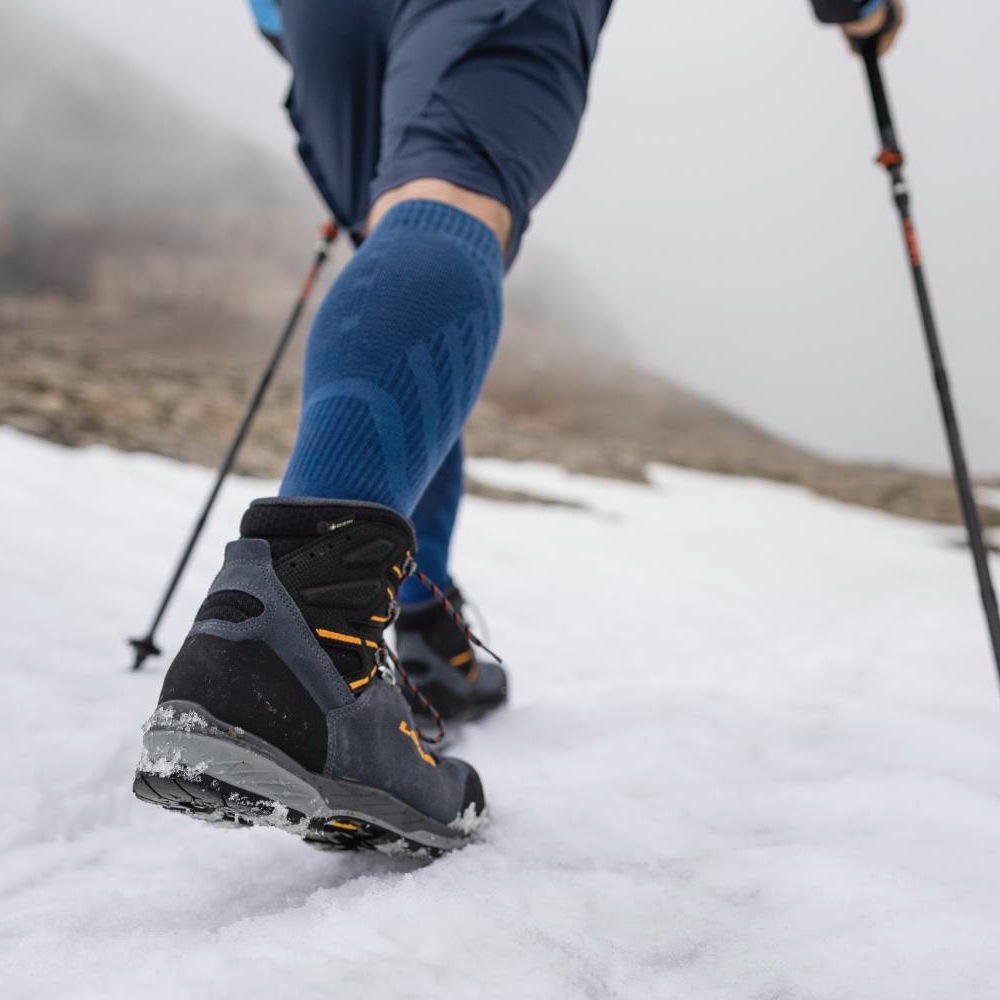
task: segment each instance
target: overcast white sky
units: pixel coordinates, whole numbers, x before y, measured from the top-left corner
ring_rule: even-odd
[[[860,66],[846,56],[835,32],[814,24],[807,0],[761,3],[618,0],[596,67],[589,115],[570,167],[536,215],[522,265],[531,265],[532,248],[561,256],[603,299],[646,361],[770,428],[835,456],[883,459],[943,469],[946,455],[907,272],[885,180],[871,163],[876,147]],[[911,1],[911,23],[886,68],[915,197],[915,210],[960,410],[976,471],[1000,473],[1000,315],[997,274],[1000,209],[997,162],[1000,147],[1000,6],[986,0],[947,4]],[[280,107],[288,72],[256,36],[243,0],[173,0],[167,5],[118,0],[38,0],[38,5],[96,37],[140,66],[191,104],[282,155],[291,155],[292,139]]]

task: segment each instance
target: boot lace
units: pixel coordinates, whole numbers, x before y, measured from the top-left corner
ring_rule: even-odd
[[[383,635],[375,659],[381,677],[393,686],[397,685],[399,678],[404,683],[416,702],[431,719],[436,730],[432,735],[420,730],[417,735],[426,743],[432,745],[439,744],[444,738],[446,731],[441,714],[418,688],[402,665],[396,653],[387,643]],[[401,568],[400,582],[413,575],[432,595],[462,632],[467,642],[483,651],[499,664],[503,664],[503,659],[480,639],[440,587],[422,572],[411,554],[408,552]],[[397,602],[393,599],[390,603],[390,624],[394,624],[401,610]]]

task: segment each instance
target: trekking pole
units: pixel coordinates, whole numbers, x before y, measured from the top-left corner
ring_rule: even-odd
[[[867,74],[875,116],[883,147],[876,162],[885,168],[890,178],[892,195],[900,217],[929,355],[952,462],[954,479],[968,535],[997,670],[1000,676],[1000,614],[990,572],[987,549],[966,460],[922,263],[920,249],[910,211],[910,195],[903,173],[904,158],[896,137],[877,52],[877,39],[868,39],[860,46]]]
[[[224,482],[232,467],[284,353],[293,336],[313,287],[338,233],[337,225],[331,220],[322,227],[320,240],[316,248],[311,266],[301,291],[251,399],[235,435],[219,467],[215,481],[179,559],[147,633],[142,638],[132,638],[127,641],[135,649],[135,659],[132,669],[138,671],[149,656],[160,655],[161,651],[155,641],[155,633],[169,605]]]

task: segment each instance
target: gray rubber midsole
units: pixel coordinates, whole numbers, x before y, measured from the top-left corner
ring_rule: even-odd
[[[172,701],[160,705],[146,724],[139,770],[166,776],[183,775],[189,780],[214,778],[300,812],[309,819],[326,820],[332,815],[365,821],[427,846],[449,850],[467,841],[463,833],[427,816],[381,789],[311,773],[281,751],[254,735],[213,718],[204,708],[192,702]]]

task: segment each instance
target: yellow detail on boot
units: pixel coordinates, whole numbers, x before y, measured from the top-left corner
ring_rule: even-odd
[[[348,831],[357,831],[359,828],[358,824],[337,820],[332,820],[326,825]]]
[[[379,644],[371,640],[365,639],[364,640],[360,637],[332,631],[320,628],[316,628],[316,634],[320,637],[358,646],[364,645],[373,649],[377,649]]]
[[[437,763],[433,756],[423,749],[420,739],[419,734],[407,725],[405,720],[401,720],[399,727],[400,732],[409,737],[413,742],[421,758],[430,765],[436,767]]]
[[[353,691],[365,686],[374,678],[377,672],[377,664],[367,676],[349,683],[349,687]]]
[[[452,666],[459,667],[463,666],[472,659],[474,654],[472,650],[470,649],[464,652],[450,658],[449,662]]]

